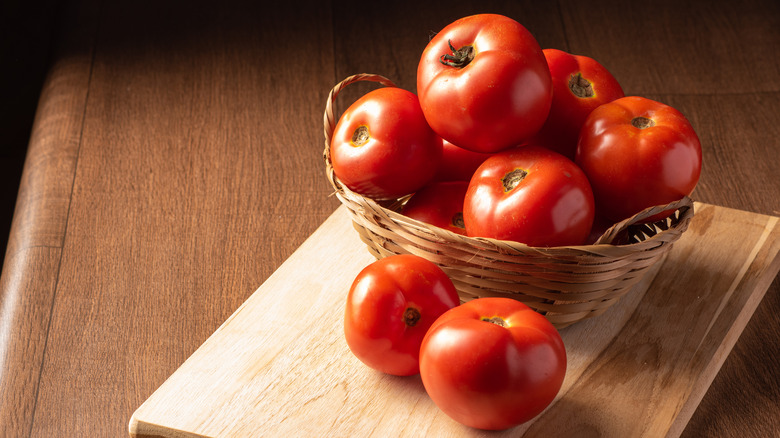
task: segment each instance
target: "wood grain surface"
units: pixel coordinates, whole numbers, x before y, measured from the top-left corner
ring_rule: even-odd
[[[396,2],[379,7],[352,1],[287,1],[269,7],[261,2],[233,0],[218,2],[63,0],[58,4],[51,57],[30,139],[0,283],[0,436],[124,436],[131,414],[247,299],[338,206],[322,168],[322,110],[329,88],[348,75],[363,72],[382,74],[413,91],[417,59],[430,34],[458,17],[479,12],[499,12],[516,18],[533,32],[541,44],[595,57],[611,70],[627,92],[671,103],[689,117],[702,141],[705,164],[694,200],[774,216],[780,215],[780,60],[772,55],[780,45],[780,4],[771,0],[722,1],[592,2],[479,1]],[[685,436],[760,437],[780,435],[780,283],[776,278],[681,435]]]
[[[665,258],[658,262],[626,296],[600,316],[559,330],[567,351],[567,374],[556,400],[541,415],[517,427],[498,432],[477,431],[461,425],[439,410],[427,395],[419,376],[400,378],[379,373],[361,364],[350,352],[343,336],[343,306],[353,278],[373,259],[354,229],[345,206],[338,208],[222,326],[134,412],[129,424],[130,435],[174,438],[187,434],[202,437],[326,436],[343,437],[491,436],[496,437],[602,436],[607,437],[678,437],[780,267],[780,218],[698,203],[690,227]],[[307,306],[287,298],[295,293]]]

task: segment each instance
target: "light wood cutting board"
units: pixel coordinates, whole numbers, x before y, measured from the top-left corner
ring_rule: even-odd
[[[529,423],[495,434],[463,427],[442,413],[427,396],[418,376],[402,378],[381,374],[362,365],[349,351],[342,333],[343,307],[349,286],[359,271],[373,260],[354,231],[343,205],[133,414],[129,426],[130,435],[172,437],[317,436],[349,437],[428,436],[559,436],[650,437],[679,436],[780,268],[780,218],[697,203],[693,222],[662,263],[615,306],[602,315],[561,330],[569,358],[567,375],[559,396],[547,410]]]

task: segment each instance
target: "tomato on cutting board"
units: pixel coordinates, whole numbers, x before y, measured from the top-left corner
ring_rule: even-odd
[[[558,332],[546,318],[519,301],[508,298],[491,297],[474,299],[448,311],[438,318],[424,338],[420,353],[420,373],[426,391],[438,407],[456,421],[474,428],[494,430],[506,429],[528,421],[540,413],[554,400],[562,385],[566,372],[567,360],[565,346]]]
[[[401,376],[413,375],[419,373],[419,351],[422,340],[431,324],[442,314],[460,303],[457,292],[452,282],[442,269],[433,263],[419,256],[404,254],[386,257],[367,266],[358,274],[350,288],[345,308],[344,329],[347,344],[354,355],[368,366],[384,373]]]

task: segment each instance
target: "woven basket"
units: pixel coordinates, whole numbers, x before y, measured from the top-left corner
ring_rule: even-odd
[[[694,213],[692,200],[687,197],[668,205],[652,207],[612,226],[592,245],[541,248],[528,246],[517,242],[463,236],[407,217],[399,213],[407,197],[385,201],[377,201],[361,196],[340,183],[333,171],[330,159],[330,142],[336,122],[333,105],[338,94],[345,86],[360,81],[372,81],[387,86],[395,86],[389,79],[378,75],[358,74],[347,78],[335,86],[328,97],[324,116],[325,146],[324,156],[327,176],[336,191],[336,196],[347,207],[355,228],[371,253],[378,259],[394,254],[409,253],[423,257],[439,265],[453,281],[463,302],[479,297],[496,296],[510,297],[525,303],[543,315],[558,328],[601,314],[639,282],[651,266],[662,258],[686,229]],[[666,220],[645,224],[647,218],[668,210],[675,210]]]

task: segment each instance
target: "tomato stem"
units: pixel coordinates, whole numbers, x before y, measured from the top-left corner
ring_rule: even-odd
[[[354,131],[351,140],[352,144],[356,146],[361,146],[367,143],[370,138],[368,127],[364,125],[361,125]]]
[[[586,79],[582,77],[581,73],[578,72],[576,75],[571,75],[568,85],[570,89],[574,95],[580,98],[589,98],[595,95],[591,82]]]
[[[640,116],[632,119],[631,122],[632,126],[633,126],[639,129],[644,129],[655,126],[655,121],[649,118],[648,118]]]
[[[502,327],[506,327],[507,326],[506,322],[503,318],[496,316],[489,318],[486,317],[482,318],[482,321],[488,322]]]
[[[451,220],[453,226],[454,226],[461,229],[465,229],[465,226],[462,212],[458,212],[453,215],[453,216]]]
[[[505,175],[502,180],[503,185],[505,193],[510,191],[520,184],[521,181],[527,176],[528,172],[522,169],[517,168],[513,170]]]
[[[474,56],[474,50],[472,45],[466,45],[456,50],[449,39],[448,44],[453,54],[445,54],[440,57],[440,62],[445,65],[457,68],[463,68],[473,60]]]
[[[405,310],[404,317],[403,316],[406,326],[412,327],[416,325],[419,321],[421,319],[421,315],[418,309],[410,307]]]

